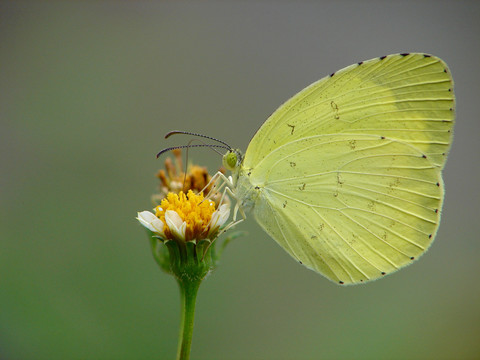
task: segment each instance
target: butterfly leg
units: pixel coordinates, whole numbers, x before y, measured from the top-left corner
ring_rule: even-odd
[[[235,206],[233,218],[231,222],[222,230],[222,234],[223,233],[229,230],[229,229],[246,220],[246,216],[244,211],[243,210],[240,206],[239,202],[237,201]],[[232,198],[236,199],[235,195],[232,190],[228,187],[226,187],[223,192],[222,198],[224,197],[226,193],[227,193],[232,196]],[[238,220],[236,220],[237,212],[240,212],[242,218]]]
[[[237,199],[236,195],[232,189],[234,185],[231,177],[226,177],[222,172],[217,172],[212,178],[209,182],[205,188],[213,184],[213,185],[206,197],[207,198],[210,196],[214,188],[216,187],[215,191],[219,191],[223,189],[221,199],[219,203],[222,204],[224,199],[227,194],[231,196],[236,202],[234,210],[233,218],[232,222],[225,227],[222,231],[222,233],[226,231],[246,219],[245,213]],[[241,219],[237,220],[237,215],[238,211],[242,217]],[[220,181],[224,181],[217,187],[216,183]]]
[[[218,171],[210,180],[207,184],[202,190],[203,193],[210,185],[212,187],[211,188],[205,198],[209,198],[211,195],[215,187],[215,191],[219,192],[221,188],[226,184],[233,186],[232,181],[219,171]],[[223,183],[218,187],[217,188],[217,183],[221,180],[223,180]]]

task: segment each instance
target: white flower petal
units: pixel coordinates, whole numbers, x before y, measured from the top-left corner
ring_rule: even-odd
[[[217,211],[220,213],[219,226],[221,226],[225,223],[228,218],[230,214],[230,206],[227,204],[222,204]]]
[[[159,219],[152,213],[148,211],[144,211],[140,213],[137,213],[137,218],[141,224],[151,231],[156,233],[162,236],[164,236],[164,223]]]
[[[209,228],[208,235],[209,235],[218,230],[218,228],[222,226],[226,221],[228,218],[230,214],[230,209],[228,205],[226,204],[222,204],[212,215],[212,217],[209,223]]]
[[[179,229],[179,234],[178,234],[183,241],[187,240],[186,239],[186,233],[187,223],[185,222],[183,222]]]
[[[218,227],[216,225],[219,219],[220,215],[216,210],[212,215],[211,219],[208,225],[208,235],[212,234],[213,232],[217,230]]]
[[[165,213],[165,219],[168,226],[173,235],[179,239],[184,240],[185,240],[186,224],[181,218],[178,214],[178,213],[173,210],[167,210]]]
[[[179,214],[176,211],[172,210],[167,210],[165,213],[165,218],[168,226],[171,227],[179,228],[182,225],[183,221]]]

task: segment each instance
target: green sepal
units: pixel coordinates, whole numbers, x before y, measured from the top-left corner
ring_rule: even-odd
[[[148,232],[152,253],[154,258],[157,263],[162,270],[168,274],[172,274],[170,263],[170,257],[169,252],[163,242],[164,240],[159,238],[159,237],[149,230],[147,228],[147,234]]]
[[[164,241],[164,245],[168,248],[171,273],[180,281],[194,282],[203,280],[216,266],[218,260],[215,254],[215,243],[208,239],[203,239],[198,241],[193,241],[183,242],[172,240],[168,240]]]
[[[161,238],[151,231],[147,230],[154,259],[162,270],[167,273],[173,275],[179,280],[188,278],[191,281],[203,280],[207,275],[215,269],[218,264],[221,255],[226,246],[231,240],[244,235],[244,232],[235,232],[223,240],[218,251],[216,249],[217,240],[203,239],[195,241],[182,242],[175,240],[166,240]]]

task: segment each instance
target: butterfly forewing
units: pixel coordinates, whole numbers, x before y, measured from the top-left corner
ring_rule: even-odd
[[[431,155],[433,162],[439,166],[443,166],[451,141],[451,132],[454,116],[454,105],[453,84],[449,69],[443,61],[435,57],[422,54],[411,54],[407,55],[395,55],[374,59],[350,66],[322,79],[306,88],[290,99],[272,114],[257,132],[251,141],[246,153],[244,163],[246,168],[258,166],[264,157],[283,144],[308,136],[319,134],[359,133],[377,135],[407,142],[416,146],[427,155]]]

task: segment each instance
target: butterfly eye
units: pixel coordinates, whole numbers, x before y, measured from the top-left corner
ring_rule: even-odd
[[[238,158],[236,153],[232,151],[230,151],[224,155],[223,158],[223,165],[229,170],[233,170],[237,166],[237,162]]]

